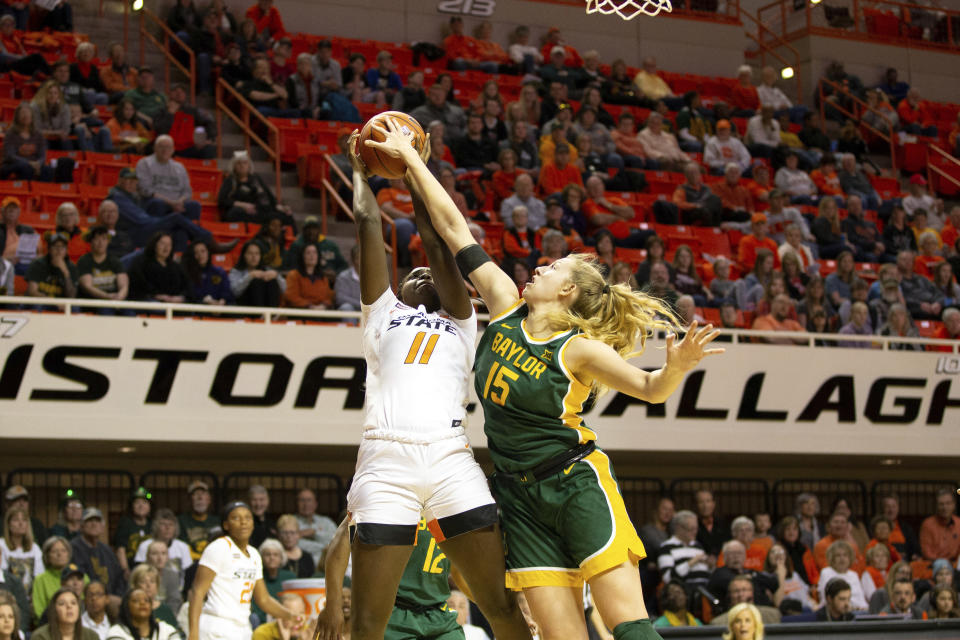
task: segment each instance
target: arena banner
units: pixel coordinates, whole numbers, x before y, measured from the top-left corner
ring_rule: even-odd
[[[344,445],[358,443],[363,415],[365,364],[360,352],[360,331],[357,327],[77,316],[3,313],[0,323],[0,437],[174,441]],[[599,433],[599,443],[609,450],[828,453],[935,455],[960,451],[960,356],[954,354],[745,344],[729,346],[726,354],[705,359],[665,404],[650,405],[618,393],[606,393],[586,415],[586,422]],[[485,447],[482,413],[473,398],[467,430],[475,446]],[[651,342],[637,365],[655,369],[663,363],[662,343]]]

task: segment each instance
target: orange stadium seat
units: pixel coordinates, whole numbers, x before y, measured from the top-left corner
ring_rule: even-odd
[[[66,202],[71,202],[76,205],[79,200],[79,192],[76,184],[72,183],[54,183],[32,182],[32,196],[34,200],[36,208],[41,211],[52,212],[56,210],[60,205]]]
[[[270,123],[277,127],[277,132],[270,132],[270,144],[275,147],[279,145],[280,158],[282,162],[291,164],[296,162],[296,144],[309,141],[310,134],[303,119],[297,118],[293,119],[269,118]]]
[[[732,256],[732,250],[730,241],[727,233],[720,229],[715,227],[694,227],[693,232],[702,253],[718,256],[722,255],[728,257]]]

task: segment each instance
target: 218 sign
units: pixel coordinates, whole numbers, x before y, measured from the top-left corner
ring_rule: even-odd
[[[489,17],[493,15],[496,4],[495,0],[440,0],[437,6],[438,11],[442,13],[459,14],[480,17]]]

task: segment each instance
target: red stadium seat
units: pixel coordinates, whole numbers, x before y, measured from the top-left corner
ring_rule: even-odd
[[[727,233],[716,227],[693,227],[693,233],[696,238],[702,253],[717,256],[723,255],[729,257],[733,256],[730,240]]]
[[[310,134],[304,123],[303,119],[292,119],[268,118],[270,122],[278,128],[275,135],[271,130],[269,143],[275,147],[279,146],[280,157],[282,162],[291,164],[296,162],[296,144],[309,141]]]
[[[77,187],[74,183],[55,183],[33,182],[31,186],[36,210],[47,212],[53,212],[62,204],[66,202],[72,202],[79,207],[78,203],[80,199]]]

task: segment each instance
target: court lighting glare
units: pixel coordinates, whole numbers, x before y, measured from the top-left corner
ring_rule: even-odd
[[[818,5],[823,0],[810,0],[811,4],[814,5]]]
[[[134,0],[132,4],[132,8],[134,11],[138,11],[142,9],[144,5],[144,4],[143,0]]]
[[[786,80],[793,78],[795,74],[794,67],[788,66],[781,69],[781,77]]]

